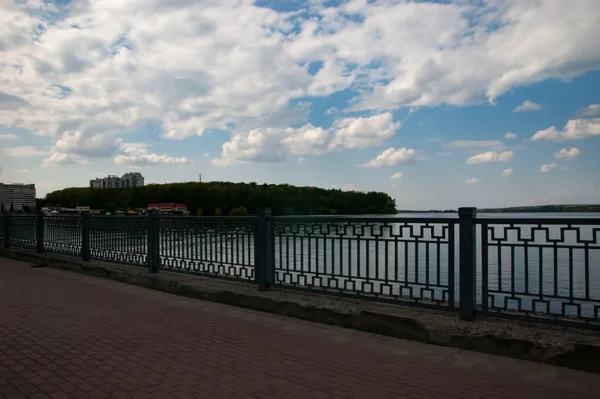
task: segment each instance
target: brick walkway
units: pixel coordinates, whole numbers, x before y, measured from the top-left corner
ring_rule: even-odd
[[[104,398],[354,398],[585,398],[600,397],[600,376],[522,361],[433,346],[315,324],[262,313],[179,297],[118,283],[51,269],[30,268],[26,264],[0,258],[0,397],[13,398]]]

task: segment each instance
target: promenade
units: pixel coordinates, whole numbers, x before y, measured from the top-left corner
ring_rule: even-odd
[[[513,359],[418,343],[333,327],[212,303],[180,297],[120,283],[48,268],[32,268],[22,262],[0,258],[0,398],[368,398],[600,398],[600,375]]]

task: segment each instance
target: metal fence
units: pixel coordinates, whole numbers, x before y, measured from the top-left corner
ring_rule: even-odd
[[[600,328],[600,219],[524,219],[476,218],[475,208],[460,208],[458,218],[332,217],[271,216],[269,209],[262,209],[258,216],[236,217],[129,216],[26,216],[5,214],[0,221],[0,237],[5,245],[80,256],[85,260],[94,259],[124,263],[145,267],[151,272],[166,270],[254,283],[262,290],[278,287],[456,311],[463,320],[472,320],[479,316],[493,316],[596,328]]]

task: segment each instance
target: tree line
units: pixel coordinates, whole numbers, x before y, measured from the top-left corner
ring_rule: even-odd
[[[113,189],[99,188],[69,188],[52,192],[38,202],[38,207],[52,206],[73,208],[77,206],[88,206],[92,209],[98,209],[108,212],[146,207],[152,203],[184,203],[191,214],[202,215],[232,215],[255,214],[260,207],[270,207],[274,215],[324,215],[347,214],[392,214],[396,212],[395,201],[387,194],[380,192],[370,192],[344,191],[337,189],[326,189],[314,187],[301,187],[289,185],[219,182],[188,182],[188,183],[154,184],[142,187]]]

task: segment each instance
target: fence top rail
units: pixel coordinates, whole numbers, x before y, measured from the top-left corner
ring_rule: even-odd
[[[442,224],[449,225],[458,223],[459,219],[457,217],[441,218],[436,218],[414,217],[409,218],[403,217],[377,216],[350,216],[346,215],[338,216],[297,216],[277,216],[273,217],[275,222],[290,223],[379,223],[392,224],[396,223],[407,224]]]
[[[257,219],[257,215],[241,216],[189,216],[167,215],[158,215],[157,218],[163,220],[187,220],[200,221],[223,222],[245,222],[254,221]]]
[[[534,218],[476,218],[475,220],[477,224],[495,225],[556,225],[561,226],[584,225],[596,225],[600,227],[600,217],[596,218],[546,218],[542,219]]]

